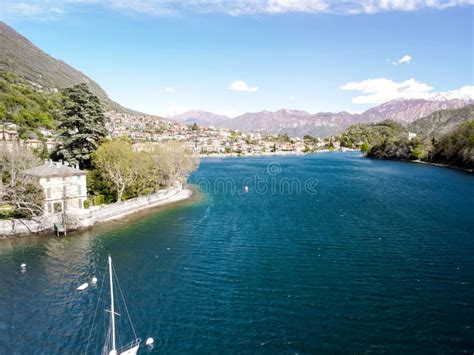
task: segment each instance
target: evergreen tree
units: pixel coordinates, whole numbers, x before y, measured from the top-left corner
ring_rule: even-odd
[[[91,167],[91,154],[96,151],[102,139],[107,135],[107,131],[105,127],[106,117],[99,98],[90,92],[86,84],[79,84],[66,89],[62,92],[63,96],[63,109],[59,125],[61,145],[56,153],[56,157],[63,159],[72,164],[79,163],[80,168],[87,169]]]

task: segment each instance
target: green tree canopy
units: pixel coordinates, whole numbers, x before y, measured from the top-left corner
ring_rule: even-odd
[[[101,103],[98,97],[91,93],[86,84],[79,84],[63,90],[63,109],[59,124],[60,133],[59,137],[61,144],[56,153],[57,158],[61,158],[71,163],[78,163],[81,168],[87,169],[91,167],[91,154],[96,151],[99,146],[102,139],[107,135],[107,131],[105,127],[106,117]]]

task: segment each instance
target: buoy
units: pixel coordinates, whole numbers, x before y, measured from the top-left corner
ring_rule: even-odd
[[[27,265],[25,264],[27,263],[23,263],[19,266],[23,269],[25,269]]]
[[[97,278],[94,276],[91,281],[91,282],[93,285],[97,283]]]
[[[245,192],[248,192],[249,190],[248,186],[245,186],[244,189]]]
[[[77,288],[78,291],[82,291],[88,288],[89,284],[87,283],[85,283],[81,285]]]
[[[150,337],[146,339],[146,345],[149,346],[153,345],[154,341],[154,339]]]

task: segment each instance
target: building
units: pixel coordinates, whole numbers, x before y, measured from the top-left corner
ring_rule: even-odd
[[[44,208],[45,214],[58,213],[63,213],[69,211],[77,211],[84,208],[83,204],[87,198],[86,175],[84,171],[72,167],[66,162],[58,162],[47,161],[42,165],[26,170],[25,175],[37,178],[45,193],[45,204]]]

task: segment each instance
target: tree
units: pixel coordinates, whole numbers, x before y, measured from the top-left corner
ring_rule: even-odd
[[[194,131],[198,131],[199,129],[198,125],[195,123],[191,126],[191,130]]]
[[[23,173],[25,170],[39,165],[39,160],[28,149],[17,144],[9,145],[3,142],[0,146],[0,205],[7,207],[9,217],[24,218],[28,218],[41,215],[43,213],[45,196],[43,190],[34,177],[28,176]]]
[[[369,145],[367,143],[363,143],[360,148],[360,149],[363,153],[367,153],[369,150]]]
[[[90,186],[94,193],[99,193],[107,196],[112,191],[118,201],[154,192],[164,186],[169,186],[177,182],[184,183],[188,175],[197,168],[198,162],[186,148],[183,144],[176,142],[169,142],[158,145],[153,152],[137,152],[133,151],[131,143],[123,138],[104,142],[91,157],[95,170],[89,174],[92,178]]]
[[[186,148],[184,144],[174,141],[170,141],[156,147],[153,154],[159,174],[162,178],[162,182],[165,186],[169,186],[178,181],[183,184],[191,172],[197,168],[199,164],[199,160],[193,156],[191,152]]]
[[[106,118],[99,98],[90,92],[86,84],[79,84],[66,89],[62,92],[63,98],[63,109],[59,124],[60,133],[59,137],[61,144],[56,153],[56,157],[61,158],[72,164],[79,163],[80,168],[87,169],[91,167],[91,154],[95,152],[103,139],[108,134],[105,126]]]
[[[134,158],[134,153],[131,144],[124,140],[119,139],[103,143],[92,155],[92,162],[102,178],[111,182],[113,191],[115,192],[117,201],[121,201],[126,188],[131,186],[134,181],[134,171],[137,163]]]

